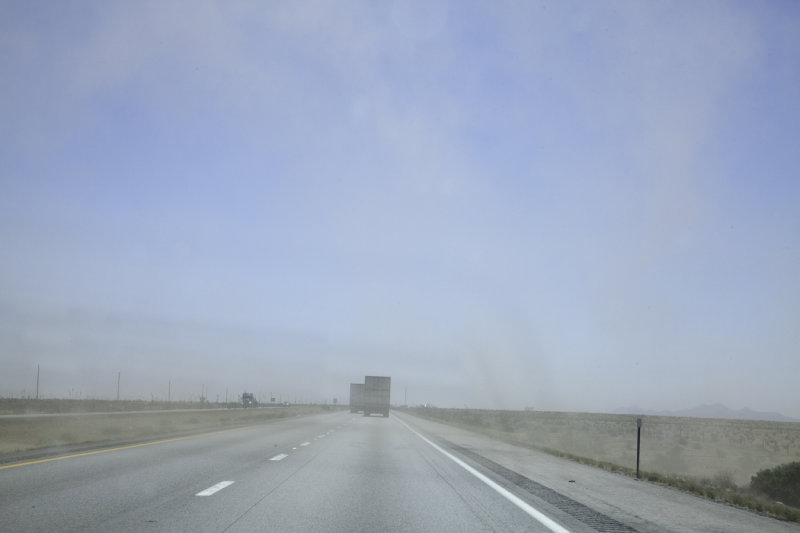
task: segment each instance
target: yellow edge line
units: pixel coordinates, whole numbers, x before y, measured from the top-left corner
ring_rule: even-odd
[[[241,427],[204,433],[154,441],[116,447],[73,454],[42,459],[5,465],[0,465],[0,470],[5,469],[54,461],[79,457],[105,453],[122,450],[159,444],[207,436],[246,429],[253,426]]]

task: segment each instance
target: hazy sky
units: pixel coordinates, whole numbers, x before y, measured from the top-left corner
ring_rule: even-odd
[[[393,376],[393,401],[454,406],[608,411],[626,404],[668,410],[715,402],[800,416],[800,6],[797,2],[494,2],[285,1],[281,2],[0,1],[0,397],[34,393],[37,364],[42,366],[41,395],[114,397],[119,371],[123,398],[165,398],[171,380],[173,399],[249,391],[300,400],[347,399],[349,383],[369,374]]]

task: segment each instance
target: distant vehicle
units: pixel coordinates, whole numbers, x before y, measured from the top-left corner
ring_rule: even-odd
[[[363,404],[364,402],[364,384],[360,383],[350,383],[350,413],[356,413],[364,410]]]
[[[363,399],[364,405],[364,416],[369,416],[374,413],[381,414],[385,417],[389,417],[390,399],[390,388],[391,378],[384,376],[366,376],[365,379]]]
[[[257,402],[254,394],[246,392],[242,394],[242,407],[246,408],[249,407],[257,407]]]

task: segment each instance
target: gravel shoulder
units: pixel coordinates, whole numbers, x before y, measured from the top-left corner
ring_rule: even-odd
[[[701,498],[667,487],[570,461],[541,452],[506,443],[471,431],[415,417],[406,413],[397,415],[425,434],[467,449],[535,481],[641,532],[672,532],[676,533],[705,532],[750,533],[754,531],[774,533],[800,532],[800,524],[783,521]]]

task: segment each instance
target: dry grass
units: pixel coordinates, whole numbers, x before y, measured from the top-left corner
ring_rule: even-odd
[[[217,404],[194,402],[162,402],[139,400],[119,400],[79,399],[38,399],[12,398],[0,398],[0,415],[27,414],[37,414],[50,413],[55,414],[76,413],[150,411],[159,410],[192,409],[204,409],[212,407],[226,407],[230,408],[241,407],[238,402],[231,402],[227,404]]]
[[[227,409],[145,413],[73,414],[61,416],[41,416],[18,418],[0,418],[0,455],[42,448],[109,442],[124,442],[240,426],[260,424],[286,417],[319,413],[325,409],[321,406],[293,406],[257,409]]]
[[[737,485],[746,485],[757,471],[800,459],[800,423],[645,416],[643,420],[640,469],[669,475],[714,479],[723,476]],[[493,435],[525,445],[554,450],[599,461],[634,468],[636,464],[636,416],[580,413],[465,410],[459,409],[420,409],[412,410],[418,416],[489,431]]]

